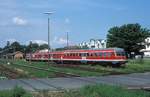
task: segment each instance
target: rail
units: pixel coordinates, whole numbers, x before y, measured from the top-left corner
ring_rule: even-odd
[[[12,62],[8,62],[10,63],[8,64],[11,65],[15,65],[25,67],[34,69],[39,70],[50,72],[54,72],[57,76],[64,77],[81,77],[79,75],[70,73],[63,72],[58,70],[53,70],[55,69],[51,70],[53,69],[47,69],[34,66],[24,65],[16,64]],[[7,61],[4,61],[0,60],[1,63],[6,64],[8,63]],[[1,64],[1,66],[2,66],[2,65]]]

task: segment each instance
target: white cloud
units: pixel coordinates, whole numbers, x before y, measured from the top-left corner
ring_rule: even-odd
[[[59,37],[55,37],[53,43],[63,45],[67,43],[67,39],[62,37],[58,38]]]
[[[26,25],[27,24],[27,20],[24,19],[19,17],[13,17],[12,21],[13,21],[14,24],[19,25]]]
[[[48,44],[48,42],[43,40],[32,40],[31,39],[32,43],[36,43],[40,45],[44,44]],[[28,45],[30,42],[31,41],[28,41]]]

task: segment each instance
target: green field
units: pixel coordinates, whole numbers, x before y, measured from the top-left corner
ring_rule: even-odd
[[[16,69],[23,72],[24,74],[29,76],[25,76],[22,77],[27,77],[32,78],[30,77],[47,78],[55,77],[56,76],[55,72],[52,72],[55,70],[63,72],[68,73],[74,74],[82,76],[98,76],[114,74],[124,74],[135,73],[146,72],[150,72],[150,60],[146,59],[142,60],[129,60],[129,62],[123,67],[115,68],[109,67],[111,66],[104,67],[100,65],[97,65],[93,66],[89,64],[90,65],[80,65],[80,67],[85,68],[89,68],[93,69],[93,71],[89,70],[84,70],[79,68],[59,67],[55,67],[47,64],[47,62],[30,62],[23,60],[0,60],[6,63],[5,64],[6,65],[12,69]],[[48,69],[48,71],[38,70],[32,68],[26,67],[21,66],[24,65],[33,66],[41,68]],[[13,63],[14,64],[7,65],[7,62]],[[4,63],[0,63],[3,64],[4,64]]]

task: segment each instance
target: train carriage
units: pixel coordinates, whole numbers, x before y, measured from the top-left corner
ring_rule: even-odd
[[[33,54],[32,53],[32,57],[29,57],[31,54],[28,55],[28,59],[31,58],[31,60],[42,61],[48,61],[48,59],[56,63],[68,63],[66,64],[70,63],[75,64],[80,63],[97,64],[105,64],[120,65],[126,63],[127,61],[124,50],[120,48],[109,48],[105,49],[94,49],[88,50],[90,49],[84,50],[72,50],[58,51],[48,52],[50,53],[46,52],[47,53],[43,52],[37,52]]]

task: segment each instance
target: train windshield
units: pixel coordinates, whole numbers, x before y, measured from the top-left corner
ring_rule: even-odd
[[[119,56],[125,56],[125,52],[116,52],[116,55]]]
[[[126,56],[125,51],[122,49],[118,50],[116,50],[116,56]]]

